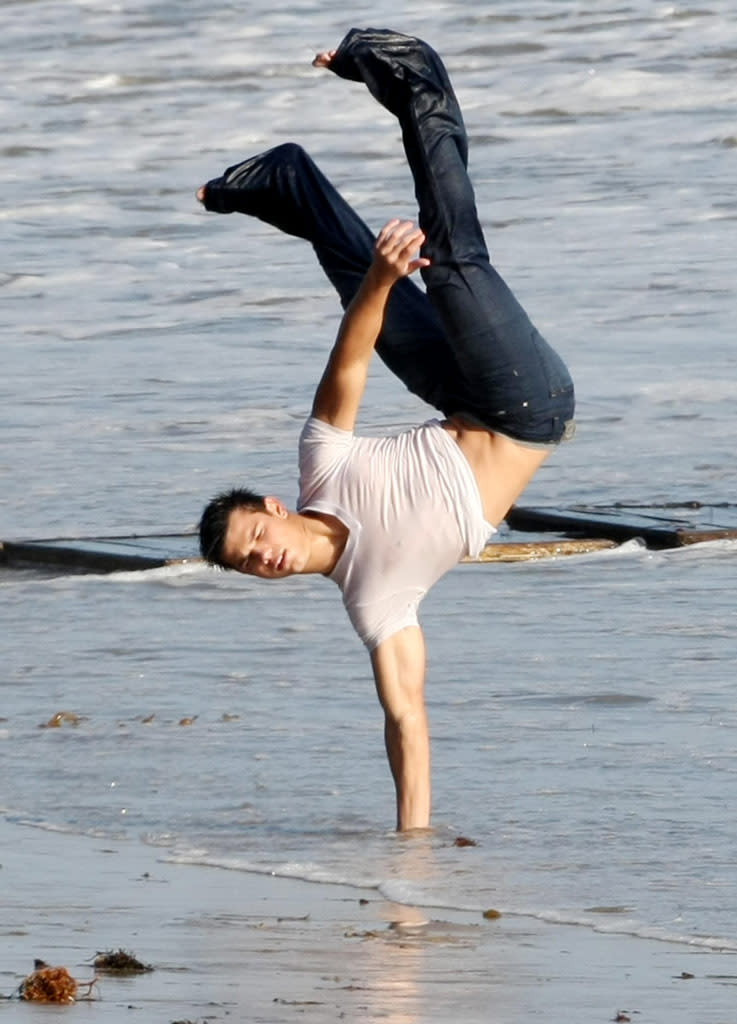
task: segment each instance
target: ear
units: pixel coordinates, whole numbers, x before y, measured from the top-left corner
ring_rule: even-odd
[[[285,505],[277,498],[273,496],[266,496],[264,499],[264,505],[268,514],[281,518],[287,518],[288,514],[288,511]]]

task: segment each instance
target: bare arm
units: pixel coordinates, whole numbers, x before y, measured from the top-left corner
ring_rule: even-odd
[[[382,229],[375,244],[373,261],[359,289],[345,312],[337,338],[315,395],[312,411],[313,416],[341,429],[352,430],[366,383],[369,363],[383,324],[384,314],[391,290],[396,281],[429,264],[429,260],[412,257],[424,239],[423,233],[409,222],[392,220]]]
[[[424,637],[419,627],[413,626],[401,630],[379,645],[372,653],[371,658],[378,695],[385,715],[385,745],[396,789],[397,811],[397,829],[401,831],[429,827],[431,800],[430,760],[430,743],[424,697],[425,657]]]

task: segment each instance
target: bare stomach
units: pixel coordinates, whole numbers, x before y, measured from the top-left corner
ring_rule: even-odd
[[[452,417],[442,422],[442,426],[456,442],[469,463],[478,485],[485,519],[495,527],[503,520],[509,509],[522,493],[536,472],[549,455],[551,449],[530,448],[511,439],[471,423],[459,417]]]

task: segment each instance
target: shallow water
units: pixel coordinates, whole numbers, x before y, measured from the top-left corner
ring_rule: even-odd
[[[59,577],[13,572],[0,574],[2,805],[12,817],[87,832],[142,834],[167,856],[377,886],[393,898],[525,913],[735,949],[736,825],[729,810],[736,772],[734,543],[654,554],[632,544],[616,552],[540,565],[461,566],[422,605],[430,656],[428,687],[434,742],[435,836],[423,846],[391,834],[392,800],[368,666],[331,585],[308,578],[271,586],[195,568],[98,577]],[[374,228],[393,213],[413,213],[411,187],[392,122],[360,89],[310,69],[309,57],[348,28],[339,4],[252,4],[249,9],[143,2],[118,6],[3,3],[4,243],[0,282],[6,310],[0,390],[0,538],[188,528],[211,492],[242,477],[294,500],[296,438],[336,324],[336,304],[305,247],[245,218],[207,216],[192,200],[195,187],[241,157],[292,137],[307,147]],[[477,12],[457,3],[408,4],[399,29],[419,32],[443,50],[467,116],[478,200],[494,257],[541,329],[567,358],[577,382],[579,435],[547,464],[526,496],[527,503],[735,500],[734,220],[735,84],[727,2],[687,8],[638,2],[586,11],[577,4],[546,1]],[[377,365],[362,413],[363,430],[402,426],[427,413]],[[392,7],[354,4],[352,23],[394,23]],[[82,716],[77,726],[38,728],[61,709]],[[451,845],[459,831],[480,844],[464,850]]]

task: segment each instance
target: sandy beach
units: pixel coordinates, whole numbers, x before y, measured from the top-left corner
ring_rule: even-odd
[[[400,1024],[416,1022],[561,1020],[586,1022],[620,1020],[719,1023],[732,1022],[737,969],[734,955],[690,949],[660,942],[610,935],[518,917],[483,920],[469,914],[439,912],[422,926],[423,912],[383,902],[376,893],[252,874],[161,862],[160,851],[135,843],[91,839],[2,822],[0,885],[2,890],[0,992],[9,997],[38,956],[51,964],[66,966],[77,980],[90,980],[95,953],[124,947],[155,970],[130,978],[99,977],[91,1004],[69,1011],[106,1024],[138,1020],[147,1022],[380,1020]],[[0,1004],[0,1020],[48,1021],[50,1008],[5,999]]]

